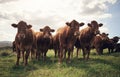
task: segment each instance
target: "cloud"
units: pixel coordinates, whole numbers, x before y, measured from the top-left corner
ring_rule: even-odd
[[[19,1],[17,0],[0,0],[0,4],[8,3],[10,2]]]
[[[109,13],[105,10],[108,10],[108,6],[109,8],[108,4],[113,4],[118,0],[93,0],[89,1],[87,0],[83,0],[83,2],[81,3],[83,3],[81,7],[83,8],[82,11],[79,12],[80,15],[81,13],[81,15],[89,18],[100,19],[111,18],[112,16],[113,15]]]
[[[47,25],[51,27],[51,28],[58,29],[60,27],[65,25],[65,22],[69,21],[73,21],[71,20],[75,19],[80,22],[85,22],[86,24],[92,20],[94,20],[93,19],[98,21],[102,19],[104,20],[105,19],[113,17],[111,16],[113,15],[105,10],[108,10],[109,8],[108,4],[112,4],[116,3],[117,0],[89,0],[91,1],[85,0],[0,0],[0,9],[3,11],[0,11],[0,22],[3,27],[4,27],[6,28],[0,28],[1,30],[5,31],[4,34],[8,31],[5,30],[8,30],[12,28],[13,27],[9,27],[12,23],[17,23],[21,20],[23,20],[27,22],[29,24],[33,25],[33,30],[34,28],[37,32],[38,31],[40,27],[41,28]],[[108,30],[107,27],[103,27],[102,29],[103,31],[107,31]],[[16,31],[12,29],[11,33],[16,33]],[[10,35],[13,36],[13,34]],[[6,27],[4,26],[8,26]]]

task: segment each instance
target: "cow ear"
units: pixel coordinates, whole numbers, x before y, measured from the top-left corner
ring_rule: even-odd
[[[43,32],[43,29],[40,29],[41,32]]]
[[[99,27],[103,26],[102,22],[101,24],[100,22]]]
[[[70,23],[68,22],[66,22],[66,25],[70,26]]]
[[[12,27],[17,28],[17,24],[11,24],[11,26],[14,26]]]
[[[108,36],[110,34],[105,34]]]
[[[33,25],[28,25],[27,28],[31,28],[32,26]]]
[[[92,26],[89,22],[88,25],[89,27],[93,27]]]
[[[83,26],[85,24],[82,22],[78,25]]]
[[[52,29],[51,28],[51,32],[54,32],[56,30]]]

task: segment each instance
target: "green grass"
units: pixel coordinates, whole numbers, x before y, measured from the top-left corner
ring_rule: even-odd
[[[13,50],[9,49],[1,49],[0,52],[0,77],[120,77],[120,53],[117,53],[107,54],[107,50],[106,49],[104,55],[99,56],[95,54],[94,49],[92,52],[90,56],[91,59],[87,61],[84,61],[82,58],[82,53],[79,53],[79,59],[76,58],[76,52],[74,52],[74,56],[71,61],[71,63],[67,64],[65,59],[61,65],[58,64],[58,59],[56,58],[54,58],[54,53],[53,51],[49,51],[47,54],[47,59],[44,63],[41,59],[40,61],[34,60],[29,59],[28,65],[26,66],[25,67],[22,63],[22,58],[20,61],[20,66],[16,66],[15,64],[16,60],[16,54],[11,51]],[[3,55],[6,54],[8,55]]]

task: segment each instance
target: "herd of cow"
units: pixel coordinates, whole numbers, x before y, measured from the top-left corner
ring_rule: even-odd
[[[30,53],[31,53],[31,57],[36,57],[36,58],[38,61],[41,57],[44,61],[46,58],[46,54],[48,50],[49,49],[53,49],[55,52],[55,57],[59,56],[58,57],[58,62],[61,63],[64,57],[65,59],[66,57],[66,53],[68,53],[67,63],[68,62],[69,64],[71,60],[70,60],[73,54],[74,47],[78,48],[77,49],[77,58],[78,56],[78,50],[81,49],[82,49],[83,53],[83,57],[86,61],[87,60],[89,59],[90,51],[93,48],[95,48],[98,54],[103,54],[103,49],[107,48],[109,49],[109,53],[116,51],[120,51],[120,44],[116,42],[118,42],[120,38],[116,36],[111,39],[107,36],[109,35],[105,33],[100,33],[99,28],[104,24],[98,24],[98,22],[94,20],[87,24],[88,26],[85,28],[81,30],[79,28],[85,24],[83,22],[79,23],[78,21],[74,20],[70,21],[72,22],[66,22],[66,24],[65,26],[60,28],[57,30],[55,35],[52,35],[52,32],[56,31],[48,26],[46,26],[38,32],[35,32],[35,31],[31,29],[32,25],[27,25],[27,23],[23,21],[21,21],[17,24],[13,24],[11,25],[15,28],[17,28],[17,33],[15,37],[15,41],[13,43],[13,52],[14,50],[17,54],[17,58],[16,65],[19,65],[19,61],[21,54],[23,58],[24,65],[27,65],[28,63],[28,58]]]

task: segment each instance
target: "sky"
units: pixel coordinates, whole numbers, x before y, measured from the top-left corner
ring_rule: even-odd
[[[22,20],[32,25],[32,29],[36,31],[39,31],[40,28],[42,28],[47,25],[56,30],[61,27],[66,25],[64,24],[71,21],[74,19],[78,21],[79,22],[83,22],[86,24],[81,29],[85,28],[87,25],[88,22],[89,24],[92,20],[96,20],[99,23],[103,23],[103,25],[100,29],[101,33],[104,32],[108,33],[110,38],[114,37],[115,36],[119,36],[120,38],[120,18],[120,10],[118,10],[120,7],[120,0],[0,0],[0,41],[13,41],[17,32],[17,29],[12,27],[11,24],[16,23],[16,24],[20,21]]]

